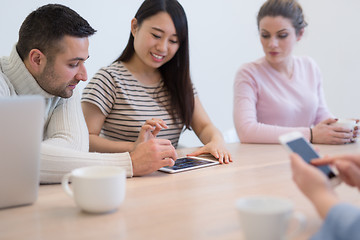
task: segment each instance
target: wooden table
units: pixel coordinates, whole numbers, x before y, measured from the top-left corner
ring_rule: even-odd
[[[294,202],[295,210],[303,212],[307,217],[307,225],[305,231],[295,239],[306,239],[319,229],[322,222],[311,204],[296,187],[292,181],[288,155],[281,145],[242,144],[237,143],[227,145],[234,158],[234,163],[227,165],[221,165],[175,174],[156,172],[148,176],[132,178],[127,180],[126,200],[116,212],[98,215],[84,213],[77,208],[72,200],[63,191],[60,185],[45,185],[40,187],[38,200],[33,205],[15,208],[0,210],[0,239],[100,239],[179,239],[183,240],[192,239],[243,239],[242,233],[235,206],[236,199],[250,195],[270,195],[288,198]],[[340,146],[317,145],[321,154],[360,153],[360,144],[349,144]],[[336,190],[341,198],[356,205],[360,205],[360,196],[357,190],[342,184]],[[184,155],[195,149],[179,149],[179,154]]]

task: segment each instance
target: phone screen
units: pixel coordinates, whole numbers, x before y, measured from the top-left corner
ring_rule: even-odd
[[[287,142],[288,147],[294,152],[301,156],[305,161],[309,163],[312,159],[319,158],[319,156],[308,144],[303,138],[298,138],[298,139],[291,141]],[[331,178],[335,177],[335,175],[328,165],[324,165],[322,166],[317,166],[317,168],[321,170],[324,174]]]

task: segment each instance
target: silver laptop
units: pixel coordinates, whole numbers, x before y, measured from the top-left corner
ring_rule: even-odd
[[[14,97],[0,97],[0,208],[19,206],[33,203],[37,198],[38,189],[39,185],[40,149],[42,138],[44,115],[44,99],[39,96],[16,96]]]

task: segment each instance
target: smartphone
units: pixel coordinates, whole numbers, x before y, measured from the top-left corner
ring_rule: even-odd
[[[296,131],[287,134],[281,135],[279,138],[280,143],[285,146],[286,149],[290,152],[294,152],[296,153],[304,159],[307,163],[312,164],[310,163],[312,159],[320,158],[319,154],[315,151],[311,144],[306,140],[302,134],[302,133]],[[323,172],[329,179],[332,185],[334,186],[339,184],[341,179],[337,176],[338,174],[337,170],[329,165],[323,165],[321,166],[316,166],[319,170]]]
[[[199,157],[182,157],[184,158],[179,158],[175,161],[175,165],[171,167],[168,166],[160,168],[159,171],[162,171],[168,173],[175,173],[204,167],[211,166],[219,164],[219,162],[217,161]]]

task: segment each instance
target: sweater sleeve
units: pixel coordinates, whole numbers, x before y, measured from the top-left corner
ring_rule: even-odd
[[[278,137],[283,134],[293,131],[300,131],[308,139],[310,139],[310,129],[306,127],[285,127],[260,123],[257,120],[257,112],[256,105],[258,98],[258,85],[252,73],[245,68],[241,68],[236,75],[234,83],[234,105],[233,114],[234,124],[240,141],[244,143],[278,143]]]
[[[89,137],[87,128],[80,104],[79,93],[74,90],[74,96],[68,99],[66,99],[55,108],[50,118],[49,123],[45,131],[45,139],[42,143],[41,150],[41,172],[40,181],[43,183],[57,183],[61,181],[62,176],[76,168],[81,167],[95,165],[106,165],[121,166],[125,168],[128,177],[132,177],[132,164],[129,153],[113,153],[109,154],[97,153],[92,153],[88,152],[89,148]]]
[[[57,183],[61,182],[62,176],[67,173],[72,171],[73,169],[83,167],[95,165],[112,166],[118,166],[123,167],[126,171],[128,178],[133,176],[132,164],[130,156],[128,152],[124,153],[105,153],[85,152],[77,151],[72,149],[61,147],[43,142],[41,146],[41,156],[40,179],[40,183]]]
[[[358,239],[360,235],[360,227],[359,229],[360,221],[360,209],[357,208],[349,204],[344,203],[340,203],[331,208],[327,216],[323,225],[319,231],[310,239],[313,240],[324,240],[322,239],[331,240],[351,240]]]

